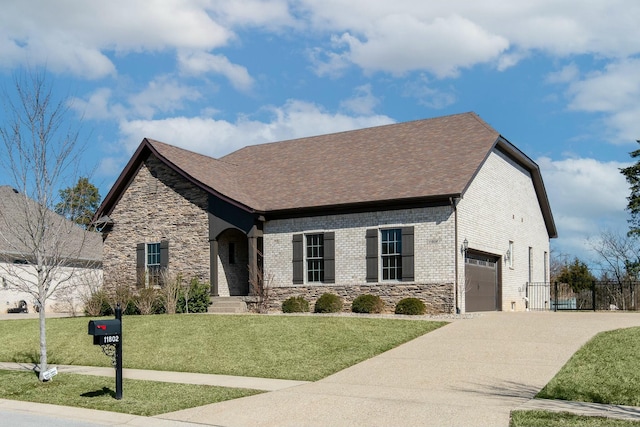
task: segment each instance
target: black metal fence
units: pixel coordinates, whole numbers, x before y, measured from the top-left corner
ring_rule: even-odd
[[[555,311],[568,310],[620,310],[633,311],[640,310],[640,282],[632,281],[594,281],[592,282],[568,284],[564,283],[547,283],[541,282],[527,283],[526,297],[529,310],[538,311],[551,310]]]

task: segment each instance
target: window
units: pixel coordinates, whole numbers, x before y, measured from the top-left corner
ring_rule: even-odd
[[[137,254],[136,266],[137,268],[137,283],[139,287],[158,286],[162,285],[162,272],[168,268],[168,255],[169,241],[163,240],[159,242],[147,243],[139,243],[136,248]]]
[[[366,231],[366,278],[367,282],[374,282],[391,280],[404,281],[414,281],[414,227],[403,227],[394,229],[370,229]]]
[[[292,238],[293,255],[292,259],[293,263],[293,270],[292,274],[293,284],[316,283],[335,283],[335,235],[332,231],[323,233],[304,234],[294,234]]]
[[[382,271],[382,280],[402,280],[402,235],[400,229],[388,229],[386,230],[381,230],[381,249]]]
[[[532,247],[529,247],[528,250],[529,259],[528,264],[529,262],[528,281],[529,283],[533,282],[533,270],[534,264],[533,266],[534,260],[534,252]]]
[[[511,268],[513,268],[514,262],[514,243],[513,241],[509,241],[508,253],[507,260],[508,266]]]
[[[147,259],[146,266],[147,278],[146,278],[148,286],[158,286],[160,283],[160,275],[161,271],[160,260],[160,243],[150,243],[146,245]]]
[[[323,234],[306,235],[306,254],[307,276],[307,282],[324,282],[324,243]]]

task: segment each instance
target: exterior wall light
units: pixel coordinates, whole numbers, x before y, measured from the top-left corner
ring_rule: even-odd
[[[462,253],[466,254],[468,249],[468,239],[467,241],[466,237],[462,243],[462,245],[461,249]]]

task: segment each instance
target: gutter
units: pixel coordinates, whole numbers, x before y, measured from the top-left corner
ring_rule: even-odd
[[[459,255],[458,246],[459,248],[458,239],[458,222],[457,205],[460,200],[460,197],[450,197],[449,200],[451,206],[454,214],[454,251],[455,263],[454,261],[455,268],[454,291],[455,310],[456,314],[460,314],[460,310],[458,298],[459,298],[458,292],[459,288],[458,284],[459,278]]]

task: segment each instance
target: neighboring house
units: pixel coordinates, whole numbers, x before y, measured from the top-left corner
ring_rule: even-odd
[[[100,233],[87,231],[58,214],[40,207],[36,202],[9,186],[0,186],[0,305],[0,313],[6,313],[8,309],[15,308],[23,301],[29,311],[35,311],[34,298],[26,289],[37,290],[37,269],[35,263],[35,253],[45,254],[47,268],[51,274],[49,289],[59,289],[47,302],[46,312],[76,312],[82,309],[82,296],[102,286],[102,237]],[[40,251],[34,250],[37,241],[42,241]],[[41,234],[45,235],[42,240],[37,237]]]
[[[134,283],[143,286],[164,269],[211,282],[213,296],[250,295],[250,284],[263,276],[270,289],[271,309],[277,309],[288,296],[303,295],[312,302],[325,291],[343,296],[346,310],[354,297],[366,293],[380,295],[391,309],[400,298],[412,296],[422,299],[431,313],[526,309],[526,283],[549,281],[549,242],[557,233],[538,165],[472,112],[450,116],[246,147],[217,160],[149,139],[143,140],[94,217],[103,231],[105,286]]]

